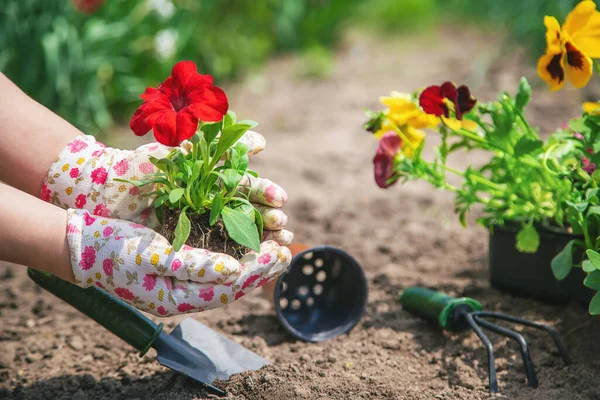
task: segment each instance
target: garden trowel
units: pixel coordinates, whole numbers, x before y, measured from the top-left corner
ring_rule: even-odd
[[[164,366],[182,374],[206,386],[207,390],[219,395],[226,395],[223,391],[211,385],[216,380],[227,380],[231,375],[250,370],[258,370],[270,362],[192,318],[186,318],[169,334],[163,331],[163,324],[156,324],[132,307],[101,290],[94,287],[83,289],[50,274],[35,270],[29,269],[29,277],[43,288],[71,305],[138,350],[141,357],[152,347],[157,351],[157,361]]]

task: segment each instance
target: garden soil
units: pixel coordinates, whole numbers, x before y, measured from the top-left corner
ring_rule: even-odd
[[[476,224],[472,215],[468,229],[462,228],[452,212],[452,196],[417,182],[382,190],[377,188],[372,177],[372,160],[377,141],[361,129],[364,107],[378,107],[377,98],[393,89],[404,91],[450,79],[460,83],[469,83],[476,97],[491,101],[500,89],[514,90],[523,71],[538,82],[523,53],[499,47],[497,36],[450,28],[426,36],[397,38],[386,42],[350,32],[336,52],[331,74],[318,80],[299,80],[305,61],[291,56],[272,61],[263,71],[227,88],[233,108],[240,117],[258,120],[269,147],[251,162],[255,170],[286,187],[289,194],[289,226],[301,243],[337,245],[353,254],[366,270],[370,291],[367,310],[360,324],[349,334],[315,345],[291,338],[278,323],[270,302],[257,292],[221,310],[190,315],[273,362],[263,370],[238,375],[223,384],[230,399],[484,399],[491,398],[555,400],[562,399],[600,399],[597,376],[600,369],[600,322],[577,304],[554,306],[506,294],[490,288],[487,275],[487,232]],[[0,399],[155,399],[188,400],[207,397],[202,389],[157,364],[153,351],[141,358],[129,346],[69,306],[36,287],[26,276],[25,267],[0,265]],[[412,285],[426,285],[456,295],[478,298],[488,310],[504,312],[555,325],[576,363],[565,368],[546,334],[525,330],[541,385],[536,389],[528,388],[518,349],[512,341],[493,335],[501,393],[490,397],[487,388],[487,355],[474,333],[449,335],[402,310],[397,301],[402,290]],[[528,113],[531,120],[546,132],[578,113],[583,93],[568,89],[556,94],[539,85]],[[135,146],[126,129],[107,141],[112,146]],[[485,154],[469,154],[452,161],[458,167],[485,161]],[[168,330],[174,327],[184,316],[163,319]],[[431,132],[428,137],[428,152],[437,138]]]

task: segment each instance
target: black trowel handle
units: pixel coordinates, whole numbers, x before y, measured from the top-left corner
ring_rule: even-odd
[[[49,292],[68,303],[116,335],[135,348],[140,351],[140,356],[146,353],[162,330],[163,324],[157,325],[134,308],[103,291],[94,287],[84,289],[45,272],[29,269],[28,274],[33,281]]]

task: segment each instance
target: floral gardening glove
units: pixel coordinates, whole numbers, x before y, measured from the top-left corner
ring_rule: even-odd
[[[129,184],[115,181],[115,179],[132,180],[141,180],[147,174],[158,172],[155,166],[149,161],[149,157],[163,158],[173,149],[158,143],[144,145],[133,151],[108,148],[91,136],[82,135],[71,141],[61,152],[49,171],[42,189],[41,198],[63,208],[85,209],[95,215],[128,220],[156,229],[160,226],[153,212],[154,196],[149,195],[155,188],[150,185],[139,188]],[[246,177],[242,184],[250,188],[250,201],[254,203],[263,215],[265,231],[263,240],[274,240],[285,247],[290,244],[293,237],[292,233],[284,229],[288,217],[280,209],[287,200],[287,195],[281,187],[267,179],[250,177]],[[248,148],[248,155],[256,155],[265,148],[266,144],[264,137],[256,132],[249,131],[240,139]],[[185,142],[182,146],[185,152]]]
[[[286,269],[292,258],[287,247],[294,235],[284,229],[288,217],[279,209],[287,199],[287,195],[281,187],[266,179],[247,177],[244,183],[250,190],[250,200],[256,203],[264,219],[265,236],[259,253],[251,252],[238,261],[228,255],[187,247],[175,253],[167,240],[152,229],[160,226],[152,211],[152,187],[137,188],[124,183],[116,182],[115,178],[135,180],[155,171],[154,165],[149,162],[149,156],[161,158],[167,155],[171,148],[158,144],[149,144],[132,151],[107,148],[90,136],[79,136],[68,144],[51,167],[41,193],[42,199],[69,210],[69,219],[67,232],[74,275],[79,286],[96,285],[137,307],[157,315],[164,315],[209,309],[236,300],[254,288],[274,279]],[[264,137],[251,131],[241,139],[249,149],[249,154],[255,154],[265,148]]]
[[[291,258],[290,250],[272,241],[263,242],[259,254],[251,251],[238,261],[228,255],[185,246],[176,253],[165,238],[148,227],[127,221],[91,215],[87,210],[68,209],[67,237],[71,256],[71,262],[76,283],[83,287],[94,285],[107,291],[138,308],[159,316],[207,310],[233,302],[252,290],[278,277],[289,265]]]

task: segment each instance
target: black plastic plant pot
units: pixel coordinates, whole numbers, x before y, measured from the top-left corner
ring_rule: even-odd
[[[517,295],[530,297],[555,304],[565,304],[571,301],[575,301],[587,306],[595,293],[583,285],[586,274],[579,268],[574,268],[564,280],[559,281],[554,277],[551,267],[551,261],[565,246],[570,241],[578,237],[565,232],[556,232],[539,227],[540,245],[536,253],[523,253],[518,251],[516,247],[516,235],[519,227],[507,226],[495,226],[489,237],[489,273],[491,285],[495,288]]]
[[[331,246],[319,246],[302,251],[294,257],[288,270],[279,279],[275,289],[274,304],[279,321],[289,333],[299,339],[310,342],[320,342],[348,332],[359,322],[365,310],[368,296],[368,286],[364,272],[359,263],[347,252]]]

